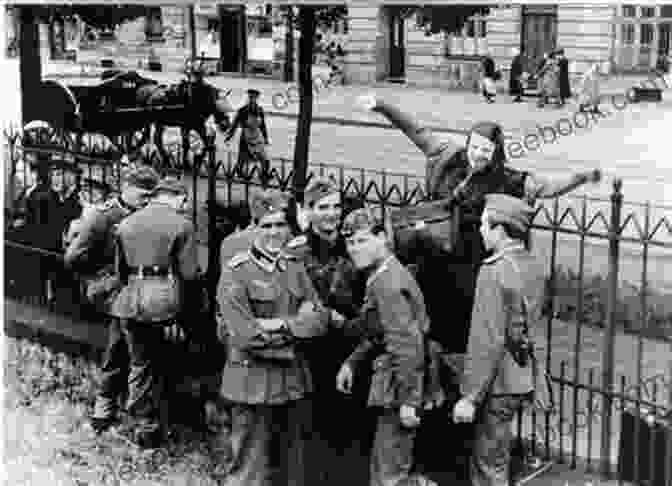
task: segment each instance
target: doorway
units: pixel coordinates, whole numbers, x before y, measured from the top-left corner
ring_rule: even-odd
[[[403,80],[405,77],[406,54],[405,49],[405,21],[400,9],[391,8],[389,12],[389,43],[390,63],[389,76],[392,81],[397,80]]]
[[[245,31],[246,27],[243,10],[239,8],[234,9],[220,6],[220,53],[221,71],[228,72],[242,72],[245,64]]]
[[[556,48],[557,38],[557,7],[553,5],[533,5],[531,6],[523,6],[522,18],[521,41],[521,49],[524,54],[523,59],[523,69],[527,72],[535,72],[544,54],[550,52]]]

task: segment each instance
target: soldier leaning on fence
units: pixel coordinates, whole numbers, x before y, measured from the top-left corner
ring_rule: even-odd
[[[541,265],[525,246],[533,209],[518,199],[502,194],[487,195],[480,229],[486,246],[495,253],[485,260],[479,272],[468,347],[461,387],[463,398],[455,405],[453,413],[456,422],[476,422],[474,449],[471,464],[472,483],[476,486],[508,486],[512,421],[519,410],[534,400],[544,411],[548,404],[547,388],[541,384],[530,329],[541,315],[545,276]]]
[[[344,239],[340,232],[343,213],[342,197],[340,191],[334,182],[325,178],[313,178],[305,191],[303,208],[299,212],[300,226],[305,227],[305,232],[289,242],[287,252],[302,260],[321,301],[332,311],[333,320],[344,324],[332,327],[325,335],[312,341],[305,349],[315,387],[313,395],[314,441],[310,451],[316,455],[310,462],[311,472],[319,475],[313,479],[321,484],[339,485],[350,482],[361,483],[368,480],[368,460],[373,431],[366,406],[366,393],[368,389],[367,374],[358,382],[354,396],[347,397],[337,391],[334,385],[334,381],[341,365],[358,344],[358,338],[362,330],[355,322],[364,299],[365,275],[355,268],[347,254]],[[344,427],[335,417],[334,410],[354,421],[350,427]]]
[[[219,311],[217,316],[219,339],[228,344],[229,351],[222,377],[220,395],[223,402],[233,403],[230,438],[224,429],[215,440],[214,451],[220,464],[225,460],[222,450],[230,449],[232,460],[223,479],[223,484],[247,486],[273,484],[305,484],[306,442],[310,436],[311,412],[309,397],[312,387],[310,371],[297,343],[303,338],[309,338],[325,333],[330,313],[322,306],[301,260],[284,258],[281,252],[291,235],[287,214],[288,196],[277,191],[266,191],[256,195],[254,204],[259,208],[258,236],[248,250],[235,255],[222,270],[217,292]]]
[[[198,272],[197,243],[193,224],[181,214],[187,199],[186,189],[180,181],[165,179],[156,186],[153,197],[145,207],[129,216],[119,224],[117,245],[119,274],[124,285],[112,306],[112,314],[120,319],[130,358],[127,411],[135,420],[135,440],[141,446],[154,446],[162,440],[166,425],[164,385],[167,372],[172,367],[165,349],[166,330],[178,320],[191,303],[185,299],[197,283]]]
[[[270,168],[270,160],[267,151],[267,145],[269,145],[269,140],[264,111],[257,101],[260,95],[259,91],[255,89],[247,89],[248,98],[248,103],[239,109],[227,134],[225,140],[227,143],[235,134],[236,130],[240,127],[242,131],[239,144],[239,155],[237,166],[239,170],[247,168],[249,163],[259,162],[261,171],[260,178],[265,184],[268,181]]]
[[[370,470],[372,486],[394,486],[404,484],[412,478],[423,484],[425,478],[412,476],[414,444],[416,429],[420,422],[420,414],[427,392],[425,385],[425,338],[429,328],[429,319],[426,313],[423,296],[414,278],[391,252],[388,246],[388,237],[383,226],[367,208],[352,211],[343,223],[343,232],[346,237],[347,250],[356,267],[369,273],[366,285],[365,309],[372,314],[369,318],[378,328],[377,339],[364,339],[343,365],[337,376],[337,388],[347,394],[351,391],[354,374],[362,372],[361,365],[363,357],[371,354],[375,356],[368,403],[377,413],[376,428]]]
[[[105,281],[110,281],[114,271],[115,255],[114,235],[117,225],[125,218],[146,204],[159,179],[155,171],[148,167],[141,167],[127,172],[122,179],[120,196],[110,200],[99,207],[93,206],[85,210],[69,236],[70,241],[65,252],[64,259],[66,266],[78,273],[84,284],[87,297],[93,300],[104,314],[110,315],[110,305],[118,288],[106,288]],[[129,359],[125,341],[117,318],[110,318],[108,325],[108,337],[103,361],[101,365],[101,384],[91,422],[95,431],[100,433],[108,428],[118,420],[118,402],[127,389]]]

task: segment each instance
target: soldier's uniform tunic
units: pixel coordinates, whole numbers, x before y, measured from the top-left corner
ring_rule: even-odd
[[[378,416],[371,463],[371,486],[396,486],[409,477],[413,466],[413,451],[416,430],[403,427],[399,415],[400,405],[407,405],[421,409],[424,396],[425,335],[429,329],[429,321],[420,289],[411,274],[394,256],[389,256],[367,280],[365,308],[375,313],[375,320],[379,327],[379,342],[373,345],[371,340],[364,341],[347,360],[355,369],[366,354],[373,352],[376,356],[373,365],[373,375],[367,405],[377,408]]]
[[[127,341],[131,364],[127,409],[130,414],[148,422],[148,427],[155,427],[158,417],[162,388],[162,375],[165,356],[161,353],[165,337],[161,323],[141,322],[142,316],[138,315],[137,286],[141,286],[145,278],[165,278],[171,274],[185,286],[191,285],[198,275],[198,261],[196,239],[193,224],[170,206],[153,201],[125,219],[119,226],[118,230],[122,259],[120,270],[125,285],[116,298],[111,312],[122,320],[122,329]],[[189,303],[182,302],[183,307]]]
[[[222,398],[234,403],[232,414],[231,446],[233,459],[224,483],[228,485],[254,486],[304,484],[305,456],[305,442],[310,439],[310,405],[307,399],[313,388],[310,371],[294,336],[310,337],[324,333],[328,320],[328,311],[318,308],[309,315],[297,314],[302,302],[317,301],[316,293],[302,263],[288,259],[276,260],[253,245],[249,251],[235,256],[222,271],[217,294],[219,309],[217,317],[220,340],[228,344],[229,352],[223,373],[220,394]],[[264,331],[257,320],[266,318],[287,318],[288,332],[271,333]]]
[[[93,284],[99,273],[111,271],[115,261],[114,233],[117,225],[135,210],[117,196],[99,207],[87,208],[82,215],[77,232],[65,251],[64,260],[66,266],[79,273],[86,285]],[[117,412],[119,398],[127,389],[129,366],[129,356],[118,319],[110,318],[108,325],[108,339],[101,366],[101,388],[97,398],[93,416],[98,419],[114,418]],[[110,295],[100,306],[100,310],[109,314],[114,295]]]
[[[465,368],[461,388],[463,394],[474,402],[481,409],[476,418],[476,430],[471,475],[473,484],[479,486],[508,486],[509,480],[510,443],[512,438],[511,423],[517,413],[532,397],[535,385],[531,359],[523,367],[514,360],[506,345],[506,337],[513,327],[525,321],[529,327],[540,317],[544,284],[544,273],[540,263],[521,244],[503,250],[484,261],[479,273]]]
[[[313,479],[323,484],[338,486],[355,481],[364,481],[368,479],[369,459],[373,436],[372,415],[365,407],[370,378],[367,372],[358,377],[351,395],[345,395],[336,389],[335,380],[340,367],[357,346],[362,329],[357,329],[355,322],[364,299],[365,275],[355,269],[347,254],[344,240],[341,236],[333,243],[321,238],[311,229],[306,234],[299,236],[288,243],[288,253],[304,262],[308,274],[322,302],[329,308],[335,310],[350,322],[339,329],[331,327],[325,335],[309,343],[305,349],[314,383],[313,404],[314,431],[311,452],[315,457],[310,466],[318,476]],[[336,418],[337,414],[357,421],[356,425],[345,427]]]

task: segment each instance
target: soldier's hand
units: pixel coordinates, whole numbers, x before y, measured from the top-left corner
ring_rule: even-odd
[[[337,390],[343,393],[348,394],[352,393],[352,387],[354,379],[354,372],[352,367],[349,363],[344,363],[341,367],[337,375],[336,380],[336,386]]]
[[[417,427],[420,423],[420,418],[417,416],[415,407],[405,404],[400,407],[399,415],[400,413],[400,419],[404,427],[411,428]]]
[[[588,181],[592,183],[599,183],[602,178],[602,171],[599,169],[595,169],[589,173],[588,176]]]
[[[356,106],[360,109],[364,111],[370,111],[376,108],[378,104],[378,100],[374,92],[370,94],[359,96],[356,101]]]
[[[476,408],[473,402],[467,398],[463,398],[457,402],[453,410],[453,418],[455,423],[468,423],[473,422],[475,416]]]
[[[257,319],[258,322],[262,329],[267,332],[276,332],[281,330],[285,325],[285,320],[278,318],[270,318],[266,319]]]

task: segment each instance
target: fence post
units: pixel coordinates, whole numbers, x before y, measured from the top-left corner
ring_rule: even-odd
[[[207,201],[206,205],[208,218],[208,261],[207,272],[208,294],[210,316],[214,321],[216,310],[216,288],[219,271],[219,243],[217,235],[216,206],[217,208],[216,191],[216,182],[218,166],[216,159],[216,146],[214,140],[214,136],[208,136],[206,155],[207,159],[208,179]]]
[[[603,345],[602,366],[603,410],[601,433],[601,474],[607,479],[611,474],[611,444],[613,393],[614,384],[616,315],[618,292],[619,254],[619,244],[621,228],[622,192],[622,182],[619,178],[613,182],[613,191],[611,197],[611,216],[609,232],[608,281],[607,311]]]

